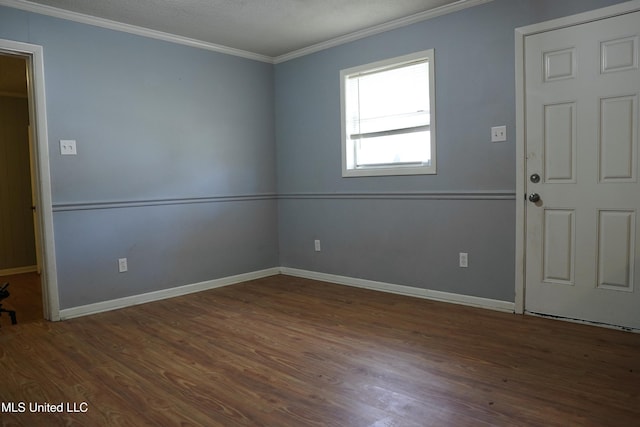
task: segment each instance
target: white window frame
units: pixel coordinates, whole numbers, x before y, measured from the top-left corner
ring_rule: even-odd
[[[341,70],[340,75],[341,119],[342,147],[342,177],[350,177],[400,175],[436,174],[436,147],[435,92],[435,66],[434,49],[422,51]],[[431,158],[429,163],[407,165],[355,166],[355,152],[356,148],[353,140],[348,135],[346,111],[346,85],[347,79],[355,75],[400,67],[421,60],[428,62],[429,84],[430,122],[429,126]]]

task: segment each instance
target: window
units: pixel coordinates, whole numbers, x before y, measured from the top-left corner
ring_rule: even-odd
[[[434,100],[434,51],[432,49],[413,54],[348,69],[341,71],[342,133],[342,164],[344,177],[358,176],[436,174]]]

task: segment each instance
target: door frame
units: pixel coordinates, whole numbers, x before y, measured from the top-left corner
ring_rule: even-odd
[[[27,61],[28,95],[29,110],[34,150],[31,154],[31,158],[35,167],[34,173],[37,181],[33,183],[37,196],[38,202],[36,214],[39,227],[36,237],[41,244],[42,252],[42,269],[41,280],[44,318],[53,321],[60,320],[54,233],[49,153],[47,128],[43,52],[42,46],[8,40],[0,39],[0,51],[25,57]]]
[[[516,241],[515,272],[515,312],[519,314],[525,313],[526,273],[526,144],[525,138],[526,132],[525,104],[526,100],[525,73],[525,37],[532,35],[622,15],[640,10],[640,0],[633,0],[611,6],[570,16],[521,27],[515,29],[515,58],[516,102]]]

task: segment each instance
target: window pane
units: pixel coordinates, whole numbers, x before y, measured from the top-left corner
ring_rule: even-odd
[[[342,173],[344,177],[354,176],[436,174],[435,102],[434,97],[434,50],[427,50],[341,70],[342,130]]]
[[[375,118],[356,121],[350,126],[351,134],[360,134],[373,133],[381,131],[403,129],[418,127],[428,125],[430,124],[430,116],[426,111],[421,111],[407,114]]]
[[[362,76],[355,78],[356,82],[356,120],[358,120],[358,133],[366,133],[392,129],[397,129],[425,125],[429,125],[429,99],[428,64],[425,62],[404,67]]]
[[[357,141],[356,160],[357,167],[366,166],[384,165],[398,163],[430,163],[430,131],[424,131],[405,134],[394,135],[362,139]]]

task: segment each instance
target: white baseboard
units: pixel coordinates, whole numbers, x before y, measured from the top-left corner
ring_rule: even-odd
[[[286,267],[281,267],[280,271],[282,274],[328,282],[338,284],[403,295],[444,302],[453,303],[475,307],[513,313],[515,308],[515,303],[511,302],[445,292],[412,287],[349,277],[316,272]]]
[[[147,293],[60,310],[60,319],[64,320],[127,307],[221,287],[270,276],[282,274],[328,282],[332,283],[409,296],[488,309],[506,312],[514,312],[515,304],[510,302],[432,290],[355,278],[285,267],[275,267],[263,270],[166,289]]]
[[[70,308],[60,310],[60,319],[64,320],[132,306],[149,302],[175,297],[243,282],[279,274],[281,270],[277,267],[273,268],[216,279],[142,294]]]
[[[37,271],[37,267],[38,266],[34,265],[32,266],[28,266],[13,268],[5,269],[1,269],[0,272],[0,276],[4,276],[21,274],[35,272]]]

